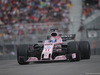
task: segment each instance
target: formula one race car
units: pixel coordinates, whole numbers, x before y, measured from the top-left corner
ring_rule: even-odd
[[[50,36],[46,38],[48,39],[46,40],[45,41],[40,43],[40,42],[36,44],[27,46],[21,46],[23,45],[18,46],[17,51],[17,60],[20,65],[27,64],[29,64],[29,62],[34,61],[52,61],[61,60],[76,61],[80,61],[82,59],[90,59],[90,46],[89,42],[85,41],[82,41],[78,42],[74,40],[76,35],[74,34],[69,34],[62,36],[62,35],[58,33],[56,29],[51,29],[51,31],[52,31]],[[68,40],[72,40],[74,41],[66,42],[66,41]]]

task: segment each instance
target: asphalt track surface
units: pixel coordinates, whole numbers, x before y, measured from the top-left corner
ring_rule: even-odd
[[[65,62],[67,61],[59,62],[55,62],[39,63],[32,63],[28,65],[19,65],[16,60],[3,60],[1,61],[0,59],[0,75],[100,75],[100,55],[95,55],[97,56],[91,56],[91,59],[89,60],[82,60],[79,62]]]

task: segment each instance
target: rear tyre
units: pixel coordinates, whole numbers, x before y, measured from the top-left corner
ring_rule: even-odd
[[[80,61],[81,57],[79,49],[79,46],[77,42],[69,42],[68,45],[68,53],[71,57],[70,56],[69,61]],[[76,53],[76,58],[74,59],[72,58],[72,54],[75,53]]]
[[[29,64],[30,63],[25,61],[28,59],[27,49],[27,46],[25,45],[20,45],[17,49],[17,62],[21,65]]]
[[[81,55],[81,59],[90,59],[90,45],[88,41],[80,41],[79,43],[79,47]]]

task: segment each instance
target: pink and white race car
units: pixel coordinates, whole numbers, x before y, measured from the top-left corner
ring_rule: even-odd
[[[56,29],[51,29],[51,31],[52,31],[50,36],[42,43],[42,41],[40,44],[40,42],[36,44],[32,45],[27,46],[29,47],[22,45],[18,46],[17,51],[17,60],[20,65],[27,64],[28,64],[33,61],[52,61],[61,60],[76,61],[80,61],[82,59],[90,59],[90,45],[88,41],[82,41],[78,42],[74,40],[76,35],[74,34],[69,34],[62,36],[62,35],[58,33]],[[67,42],[67,40],[72,40],[74,41]]]

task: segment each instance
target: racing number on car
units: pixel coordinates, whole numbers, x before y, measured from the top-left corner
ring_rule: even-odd
[[[46,46],[45,49],[45,51],[49,51],[49,50],[51,47],[50,46]]]
[[[49,51],[49,49],[45,49],[45,51]]]

